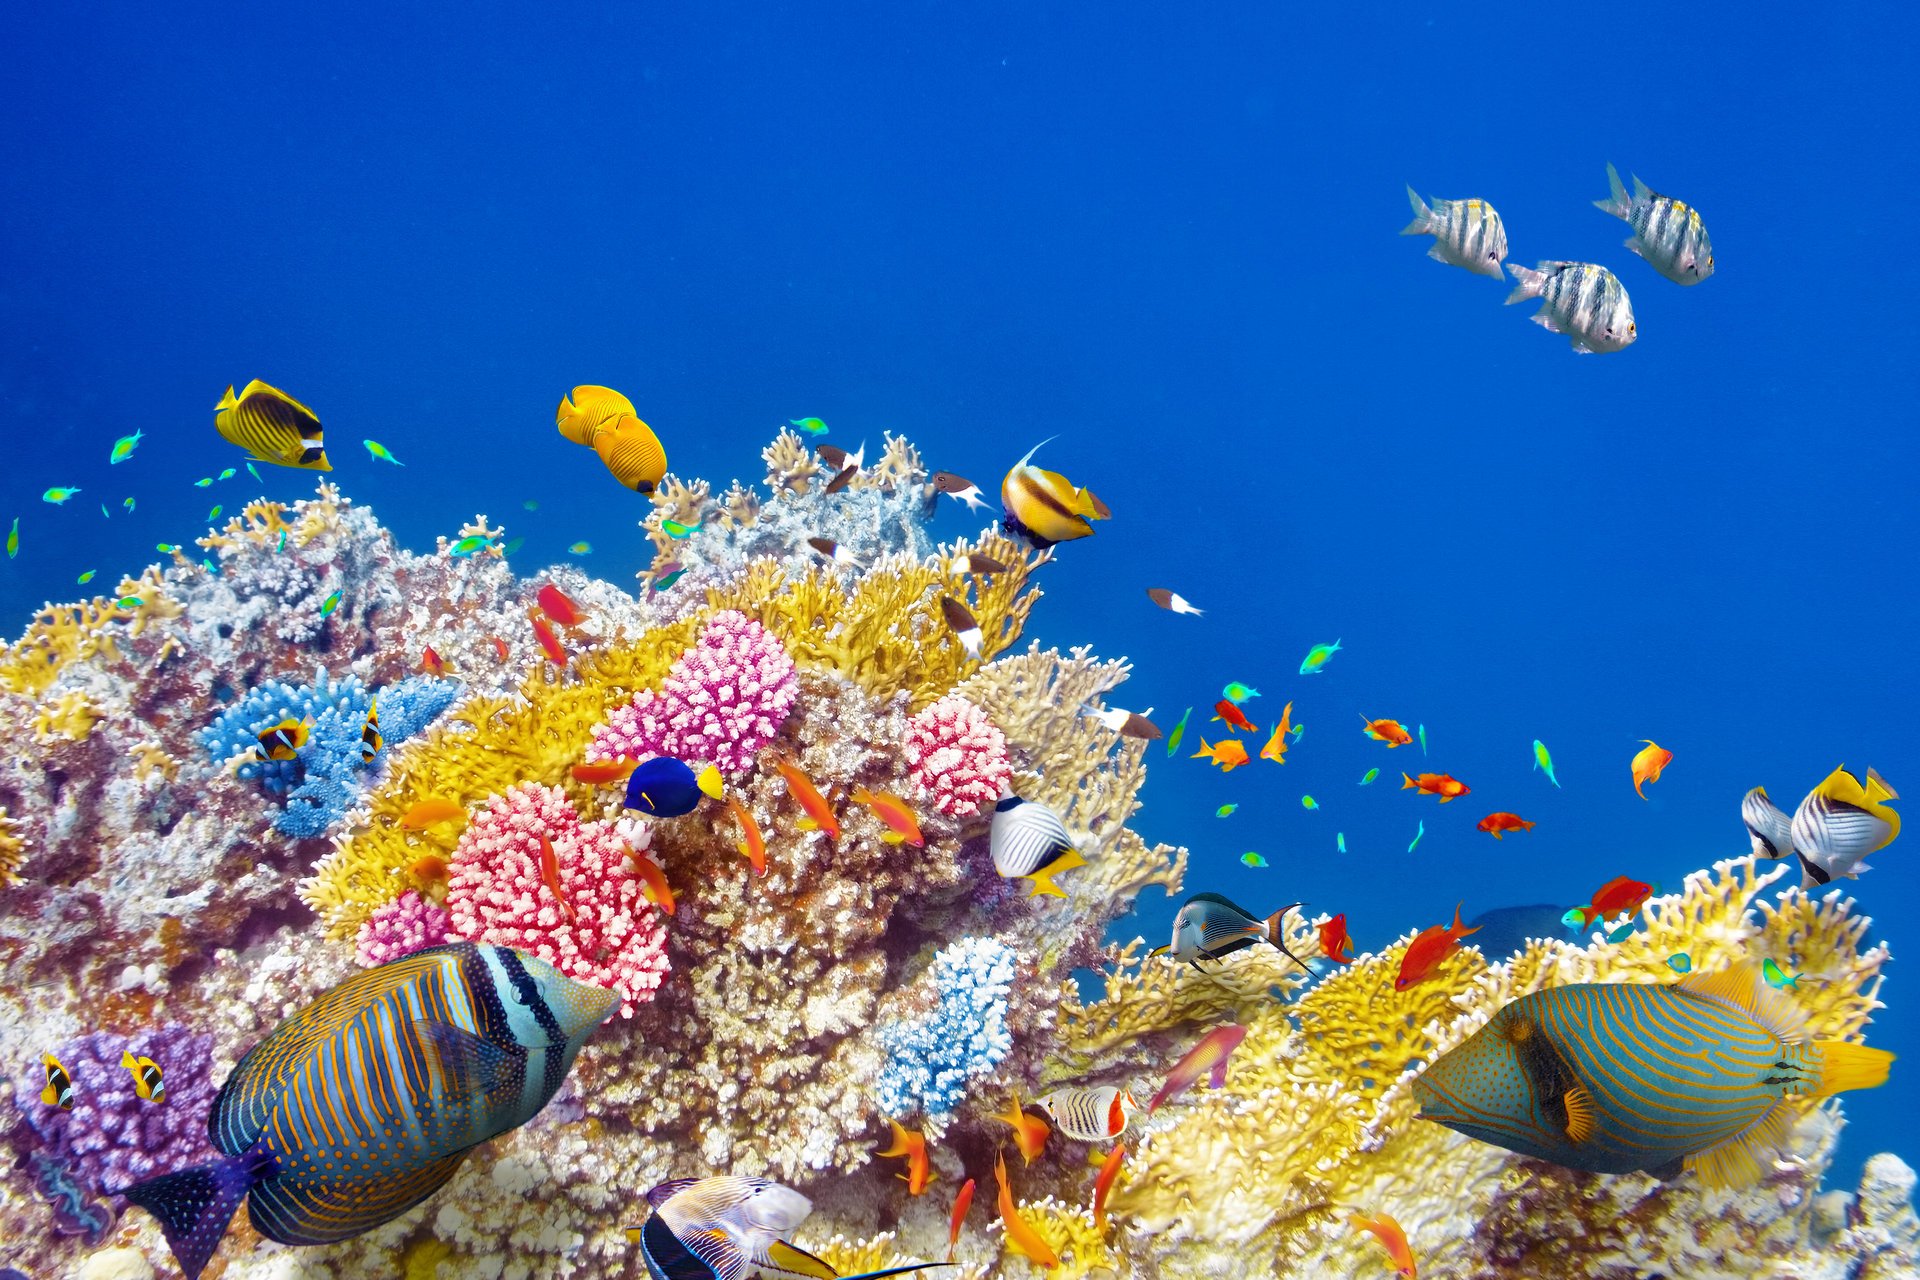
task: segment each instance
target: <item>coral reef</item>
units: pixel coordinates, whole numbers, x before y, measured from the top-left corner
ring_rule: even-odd
[[[361,966],[372,967],[425,948],[442,944],[451,939],[450,917],[446,909],[422,898],[417,891],[409,889],[393,901],[375,910],[361,926],[355,941],[355,959]]]
[[[978,708],[963,698],[948,696],[925,707],[909,720],[903,748],[918,794],[926,799],[937,811],[951,817],[968,817],[994,804],[1012,777],[1005,737]]]
[[[931,1125],[945,1125],[960,1103],[970,1082],[994,1069],[1013,1048],[1006,1018],[1007,996],[1013,982],[1017,958],[1009,946],[992,939],[968,938],[957,941],[937,953],[923,980],[935,1004],[924,1016],[878,1026],[876,1036],[889,1055],[874,1090],[878,1104],[887,1115],[900,1118],[919,1111]]]

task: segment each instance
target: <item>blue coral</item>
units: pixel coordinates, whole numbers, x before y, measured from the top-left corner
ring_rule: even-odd
[[[992,938],[962,938],[937,953],[925,980],[939,995],[939,1006],[923,1017],[882,1025],[875,1034],[889,1054],[875,1087],[876,1100],[887,1115],[897,1118],[919,1111],[935,1123],[946,1123],[963,1099],[970,1081],[997,1066],[1011,1050],[1012,1038],[1007,1022],[1007,999],[1015,974],[1015,951]]]

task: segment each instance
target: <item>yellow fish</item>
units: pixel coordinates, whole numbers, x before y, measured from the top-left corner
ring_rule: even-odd
[[[1286,752],[1290,744],[1288,738],[1292,728],[1290,720],[1291,702],[1289,701],[1284,707],[1282,716],[1272,735],[1260,751],[1261,758],[1284,764]]]
[[[215,429],[224,439],[250,451],[252,458],[272,464],[326,472],[333,470],[325,455],[321,422],[312,410],[290,396],[256,379],[248,383],[237,399],[230,385],[216,407]]]
[[[123,1051],[122,1066],[132,1074],[137,1095],[142,1099],[157,1104],[165,1104],[165,1091],[161,1069],[150,1057],[142,1056],[137,1058],[128,1051]]]
[[[598,431],[592,447],[618,482],[642,495],[650,495],[667,471],[667,460],[663,445],[649,426],[638,417],[629,415]]]
[[[1043,440],[1006,474],[1002,487],[1003,504],[1008,525],[1040,550],[1059,542],[1086,537],[1094,532],[1088,520],[1110,518],[1110,510],[1088,489],[1077,487],[1063,475],[1029,465],[1035,452],[1047,442]]]
[[[598,432],[623,417],[636,415],[635,407],[624,395],[607,387],[592,385],[577,386],[560,403],[556,416],[557,429],[567,440],[582,446],[591,447]]]
[[[1239,739],[1229,738],[1218,744],[1209,745],[1203,737],[1201,750],[1193,754],[1193,758],[1207,758],[1227,772],[1250,761],[1244,746]]]

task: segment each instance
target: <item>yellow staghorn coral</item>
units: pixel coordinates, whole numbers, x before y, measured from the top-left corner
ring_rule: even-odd
[[[64,740],[79,742],[88,739],[95,725],[104,717],[102,711],[93,705],[82,691],[70,690],[60,695],[52,704],[42,704],[34,717],[33,726],[36,741],[46,744]]]
[[[291,533],[292,525],[284,518],[288,508],[279,502],[259,498],[247,504],[238,515],[229,517],[223,530],[211,533],[197,540],[197,545],[208,550],[221,550],[249,545],[272,549],[277,547],[282,533]]]
[[[179,764],[157,743],[149,741],[136,746],[133,753],[135,775],[143,782],[157,773],[168,782],[177,778]]]
[[[69,663],[99,657],[116,662],[121,656],[107,625],[124,615],[112,603],[98,597],[85,602],[42,607],[18,642],[0,649],[0,689],[37,697],[49,688]]]
[[[777,437],[761,453],[768,468],[765,483],[776,498],[786,493],[803,494],[808,492],[810,482],[823,471],[819,461],[802,437],[791,429],[783,428]]]
[[[709,481],[697,479],[690,484],[670,473],[664,477],[651,496],[652,508],[641,523],[654,552],[652,573],[658,574],[663,566],[673,561],[682,540],[674,538],[662,527],[665,521],[671,520],[683,525],[698,526],[706,521],[711,501],[711,487]]]
[[[149,565],[138,578],[123,577],[117,588],[118,601],[136,600],[137,604],[116,603],[117,616],[129,622],[129,636],[139,637],[155,620],[168,620],[182,616],[186,609],[168,595],[166,585],[157,566]]]
[[[21,879],[17,871],[26,858],[25,842],[17,835],[17,826],[4,807],[0,805],[0,886],[17,882]]]
[[[855,482],[890,493],[922,483],[928,475],[917,449],[903,436],[897,436],[890,432],[884,434],[884,448],[879,458],[865,469]]]
[[[742,528],[753,524],[759,518],[760,500],[753,490],[736,480],[719,499],[720,510],[716,518],[721,527],[729,529]]]

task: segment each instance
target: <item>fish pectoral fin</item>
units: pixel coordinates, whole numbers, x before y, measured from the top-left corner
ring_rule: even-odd
[[[1594,1111],[1595,1105],[1591,1094],[1584,1086],[1576,1084],[1567,1090],[1563,1098],[1567,1118],[1566,1135],[1568,1141],[1576,1145],[1583,1143],[1592,1136],[1595,1120]]]
[[[898,844],[903,842],[905,838],[903,834],[894,830],[890,829],[885,831],[881,835],[882,841],[888,844]]]
[[[1683,1158],[1676,1158],[1663,1165],[1647,1170],[1648,1175],[1660,1181],[1672,1181],[1682,1176],[1685,1171],[1685,1163]]]
[[[838,1280],[838,1273],[823,1260],[783,1240],[775,1239],[765,1248],[766,1257],[761,1261],[790,1273],[819,1280]]]
[[[442,1021],[424,1018],[413,1020],[413,1027],[421,1044],[430,1048],[429,1075],[437,1071],[442,1080],[446,1095],[451,1098],[470,1098],[507,1092],[517,1095],[520,1091],[527,1050],[517,1047],[510,1049],[494,1044],[467,1030]]]

